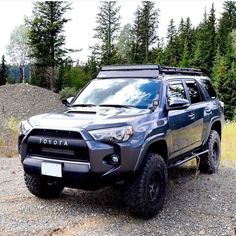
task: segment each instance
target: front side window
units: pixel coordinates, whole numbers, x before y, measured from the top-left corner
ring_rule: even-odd
[[[208,95],[209,95],[210,99],[216,99],[217,96],[215,90],[212,85],[210,81],[206,79],[205,79],[201,80],[201,81],[203,85],[207,91]]]
[[[118,106],[133,106],[138,108],[145,109],[150,105],[151,105],[153,100],[159,96],[160,86],[160,81],[155,79],[131,78],[124,78],[120,79],[97,79],[92,81],[81,93],[73,103],[72,106],[86,105],[103,106],[115,105]]]
[[[192,104],[196,103],[201,102],[201,96],[197,85],[195,81],[186,81],[186,83],[188,90],[190,98]]]
[[[170,82],[168,89],[168,100],[175,98],[187,99],[186,98],[184,87],[182,83],[180,82]]]

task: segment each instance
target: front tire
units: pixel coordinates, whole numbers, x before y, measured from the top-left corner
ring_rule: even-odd
[[[26,186],[31,193],[39,198],[47,199],[52,198],[58,198],[63,190],[63,185],[58,182],[54,181],[55,182],[48,182],[41,177],[39,176],[33,176],[26,173],[24,174],[25,182]]]
[[[126,183],[124,195],[124,199],[129,211],[141,217],[150,218],[156,215],[163,207],[165,201],[167,189],[167,168],[165,163],[163,159],[160,155],[152,153],[147,153],[144,158],[144,162],[138,174],[133,177],[128,183]]]
[[[210,133],[207,143],[205,148],[209,150],[209,151],[200,158],[199,168],[200,172],[205,173],[212,174],[217,172],[219,168],[221,152],[221,142],[220,137],[217,131],[213,130]]]

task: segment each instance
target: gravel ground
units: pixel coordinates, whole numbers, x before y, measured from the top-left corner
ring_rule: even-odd
[[[59,99],[59,95],[48,90],[38,87],[27,84],[21,84],[16,84],[10,85],[0,86],[0,136],[4,135],[4,137],[8,137],[9,129],[6,120],[9,120],[10,117],[14,117],[17,120],[21,120],[26,119],[34,115],[56,111],[64,109],[64,106]]]
[[[59,95],[48,90],[38,87],[27,84],[21,84],[6,85],[0,87],[0,118],[2,114],[7,117],[14,116],[15,118],[19,118],[24,119],[37,114],[50,112],[59,109],[63,107],[62,103],[60,102]]]
[[[107,188],[94,192],[89,192],[67,189],[65,189],[60,198],[56,200],[40,200],[30,194],[24,185],[23,178],[23,174],[18,158],[9,159],[5,158],[0,158],[0,227],[1,231],[0,235],[101,235],[166,235],[171,236],[184,235],[188,236],[193,235],[235,235],[234,230],[236,226],[236,169],[232,168],[221,167],[219,174],[209,175],[195,175],[196,167],[191,167],[183,166],[169,172],[169,186],[166,204],[164,208],[159,215],[152,219],[147,221],[132,217],[126,212],[122,201],[121,194],[117,189]]]

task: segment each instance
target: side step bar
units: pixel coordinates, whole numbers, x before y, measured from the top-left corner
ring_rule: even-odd
[[[176,161],[170,163],[170,165],[168,165],[168,168],[172,168],[180,165],[184,163],[200,156],[208,152],[210,150],[206,149],[208,150],[205,150],[199,153],[192,153],[191,156],[187,156]]]

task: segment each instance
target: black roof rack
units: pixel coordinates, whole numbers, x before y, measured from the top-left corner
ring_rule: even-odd
[[[159,70],[160,74],[176,74],[193,75],[203,75],[203,73],[200,69],[188,68],[172,67],[160,66]]]
[[[100,73],[99,73],[98,77],[116,77],[118,72],[120,76],[124,75],[125,76],[129,75],[131,77],[136,77],[139,75],[143,74],[144,77],[156,77],[159,75],[171,75],[175,74],[186,75],[192,75],[199,76],[203,75],[203,72],[199,69],[189,68],[171,67],[163,66],[156,64],[147,64],[143,65],[139,64],[141,65],[117,65],[103,66]]]
[[[143,65],[142,64],[138,65],[111,65],[103,66],[101,70],[102,71],[123,71],[140,70],[159,70],[160,66],[158,65],[147,64]]]

